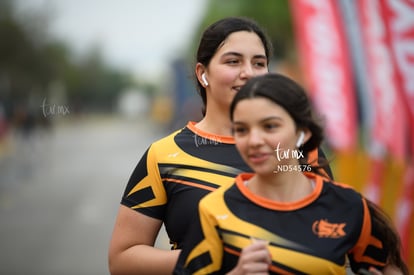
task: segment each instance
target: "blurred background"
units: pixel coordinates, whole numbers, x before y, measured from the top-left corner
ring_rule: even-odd
[[[0,274],[107,274],[107,249],[121,195],[132,170],[150,143],[170,132],[184,126],[188,120],[201,119],[201,104],[193,81],[194,56],[201,32],[206,26],[224,16],[251,16],[265,28],[275,47],[270,69],[291,76],[307,88],[318,112],[324,118],[327,141],[324,147],[331,162],[336,180],[350,184],[383,207],[392,219],[402,238],[405,258],[414,271],[414,221],[413,217],[414,189],[413,139],[414,120],[414,3],[410,0],[313,1],[265,0],[177,0],[173,1],[99,0],[0,0],[0,252]],[[162,233],[156,245],[168,248],[168,240]]]

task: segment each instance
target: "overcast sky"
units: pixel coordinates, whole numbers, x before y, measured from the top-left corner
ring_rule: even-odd
[[[203,14],[207,0],[76,0],[17,0],[24,8],[33,9],[41,8],[52,11],[50,30],[53,34],[67,42],[72,46],[76,52],[82,52],[96,44],[101,44],[101,49],[106,59],[114,65],[125,67],[141,74],[146,73],[151,75],[159,69],[164,69],[170,59],[175,55],[182,52],[189,42],[199,21]]]

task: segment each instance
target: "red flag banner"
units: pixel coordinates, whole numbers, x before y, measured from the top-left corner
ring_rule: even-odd
[[[406,166],[406,172],[398,200],[395,214],[397,226],[401,235],[403,245],[409,261],[410,258],[414,259],[414,239],[411,233],[413,224],[414,210],[414,2],[406,0],[395,1],[389,0],[381,0],[382,15],[389,38],[395,65],[400,94],[403,99],[403,105],[406,110],[411,131],[411,144],[410,148],[406,148],[406,154],[405,159],[408,160]]]
[[[389,153],[401,160],[405,154],[406,122],[405,109],[398,90],[398,77],[393,60],[389,36],[388,36],[382,14],[380,1],[364,0],[357,1],[364,49],[366,58],[367,76],[369,86],[368,90],[373,108],[370,133],[370,138],[374,149],[378,148],[382,151]]]
[[[409,153],[411,154],[409,157],[413,158],[414,152],[414,73],[414,1],[404,0],[397,1],[387,0],[383,0],[381,1],[383,12],[383,16],[386,28],[389,34],[391,47],[396,69],[398,82],[400,89],[401,95],[409,116],[409,121],[411,132],[411,144]]]
[[[408,108],[412,116],[414,116],[414,41],[414,1],[402,0],[397,1],[389,0],[381,0],[383,11],[383,16],[386,28],[390,35],[392,51],[396,61],[396,66],[398,74],[398,79],[401,85],[407,108]]]
[[[350,150],[355,149],[357,128],[355,95],[353,84],[346,39],[341,18],[338,10],[337,1],[329,0],[295,0],[290,2],[298,49],[302,61],[308,88],[312,99],[318,112],[324,116],[327,139],[331,147],[338,150]]]

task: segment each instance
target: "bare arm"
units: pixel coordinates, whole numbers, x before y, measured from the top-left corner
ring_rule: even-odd
[[[154,248],[154,244],[162,224],[161,221],[144,215],[129,208],[121,205],[116,220],[109,249],[109,270],[112,275],[121,274],[171,274],[178,258],[179,250],[171,251]]]

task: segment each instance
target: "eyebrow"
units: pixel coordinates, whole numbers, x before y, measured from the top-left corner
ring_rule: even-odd
[[[283,119],[281,117],[277,116],[271,116],[260,120],[260,123],[264,123],[270,120],[274,120],[283,121]],[[245,124],[245,122],[239,121],[233,121],[233,124]]]
[[[240,53],[236,52],[227,52],[223,54],[222,57],[225,57],[230,55],[234,55],[240,57],[244,56]],[[266,55],[264,55],[258,54],[260,55],[255,55],[252,57],[257,59],[259,58],[262,59],[267,59]]]

